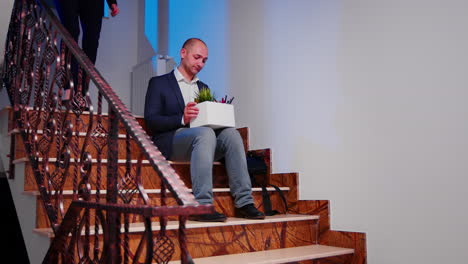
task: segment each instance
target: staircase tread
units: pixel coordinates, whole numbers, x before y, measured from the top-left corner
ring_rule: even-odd
[[[9,136],[13,134],[17,134],[21,131],[17,128],[10,130],[8,133]],[[78,132],[78,136],[81,137],[83,137],[87,135],[87,133],[85,132]],[[37,135],[42,135],[44,132],[44,130],[38,129],[36,132]],[[126,134],[119,133],[118,136],[118,138],[126,138]],[[76,134],[75,130],[74,132],[73,130],[72,135],[75,136]],[[100,137],[107,137],[107,135],[103,135]],[[57,134],[57,133],[58,132],[54,133]]]
[[[14,164],[25,163],[29,162],[29,158],[27,157],[24,157],[16,159],[13,162]],[[172,165],[188,165],[191,163],[188,161],[167,161]],[[126,163],[126,159],[118,159],[118,164],[124,164]],[[58,158],[49,158],[48,161],[51,162],[56,162]],[[142,164],[149,164],[149,160],[144,159],[143,161],[142,159]],[[131,163],[137,164],[138,160],[136,159],[131,159]],[[213,165],[220,165],[223,163],[219,162],[213,162]],[[101,159],[101,163],[107,163],[107,159]],[[92,163],[97,163],[97,159],[92,159]],[[42,162],[43,158],[39,158],[37,161]],[[73,161],[73,158],[70,159]]]
[[[88,115],[92,112],[88,111],[83,111],[81,115]],[[132,114],[135,118],[135,119],[140,118],[144,118],[143,116]],[[30,106],[28,106],[25,108],[29,111],[34,110],[34,108]],[[103,116],[107,116],[109,115],[108,112],[102,112],[101,115]],[[56,109],[55,112],[63,112],[66,110],[60,110]],[[69,110],[70,115],[75,113],[71,110]],[[42,108],[39,109],[42,111],[46,111],[46,109]],[[93,111],[93,114],[96,115],[97,115],[97,112]],[[9,108],[7,107],[6,107],[4,108]]]
[[[219,264],[217,263],[230,264],[246,263],[253,264],[275,264],[316,259],[335,256],[351,254],[354,254],[354,249],[335,247],[322,245],[308,245],[310,246],[305,246],[286,248],[268,250],[236,254],[215,256],[211,257],[197,258],[194,259],[195,263],[200,264]],[[180,261],[172,261],[168,264],[175,264],[180,263]]]
[[[282,222],[315,220],[319,219],[319,215],[311,215],[289,214],[279,214],[281,215],[268,216],[263,220],[253,219],[249,219],[233,217],[228,217],[227,222],[200,222],[187,220],[186,227],[187,229],[212,227],[233,226],[238,225],[261,224]],[[52,228],[37,228],[33,231],[40,235],[51,237],[55,237]],[[129,229],[130,233],[139,232],[144,232],[144,223],[140,222],[138,223],[131,223]],[[177,230],[179,226],[179,221],[168,221],[166,229],[169,230]],[[157,231],[160,229],[159,222],[152,222],[152,230]],[[90,231],[91,234],[94,234],[94,226],[91,226]],[[124,231],[122,226],[121,232]]]
[[[231,188],[213,188],[213,192],[218,193],[225,192],[229,192]],[[40,191],[24,191],[23,194],[32,196],[36,196],[40,195]],[[145,191],[149,194],[156,194],[160,193],[161,189],[145,189]],[[70,190],[64,190],[62,194],[65,195],[72,195],[74,191]],[[262,191],[262,187],[253,187],[252,190],[254,192],[258,192]],[[289,191],[291,187],[278,187],[283,191]],[[267,191],[275,191],[275,187],[267,187]],[[107,194],[106,190],[102,190],[101,189],[100,194]],[[95,194],[97,190],[91,190],[91,194]],[[189,189],[190,192],[193,189]],[[56,192],[52,192],[53,195]]]

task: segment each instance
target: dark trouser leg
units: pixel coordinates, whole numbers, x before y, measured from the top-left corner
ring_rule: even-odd
[[[78,38],[80,33],[79,20],[79,0],[55,0],[55,5],[60,19],[62,24],[67,30],[75,41],[78,42]],[[72,56],[71,67],[72,76],[76,91],[77,83],[78,68],[76,60]],[[67,83],[66,87],[64,88],[68,90],[70,88]],[[64,51],[68,54],[68,49]]]
[[[80,18],[81,24],[83,31],[82,44],[82,48],[85,53],[89,58],[94,65],[97,57],[97,53],[102,24],[102,19],[104,11],[104,2],[97,0],[80,0]],[[84,80],[88,79],[83,74],[83,94],[87,93],[89,82]]]
[[[79,10],[78,6],[79,0],[55,0],[56,8],[61,21],[64,26],[69,32],[75,41],[78,41],[78,37],[80,33],[79,22]]]

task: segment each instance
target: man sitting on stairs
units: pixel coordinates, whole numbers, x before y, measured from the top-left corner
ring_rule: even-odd
[[[208,58],[208,46],[201,40],[194,37],[185,41],[180,52],[181,60],[179,66],[170,73],[160,76],[151,78],[145,99],[145,107],[144,116],[147,126],[154,134],[152,139],[166,159],[176,161],[190,161],[190,169],[193,193],[197,201],[201,204],[213,204],[213,185],[212,174],[213,162],[225,158],[225,163],[229,180],[229,184],[236,208],[236,216],[252,219],[264,219],[265,215],[254,207],[250,179],[247,168],[245,153],[241,137],[237,130],[233,128],[218,129],[214,130],[208,127],[201,127],[189,128],[190,121],[197,117],[199,111],[194,100],[196,93],[203,87],[208,87],[198,79],[197,73],[201,71]],[[226,222],[226,215],[216,212],[212,214],[194,215],[188,218],[191,220],[211,222]]]

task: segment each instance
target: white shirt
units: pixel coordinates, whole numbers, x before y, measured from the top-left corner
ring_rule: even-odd
[[[190,102],[194,102],[194,100],[199,89],[198,88],[197,81],[200,79],[196,76],[190,81],[185,78],[180,72],[177,67],[176,69],[175,67],[174,74],[177,81],[182,94],[184,100],[184,104],[186,105]]]
[[[186,105],[190,102],[194,102],[194,98],[195,99],[199,89],[198,88],[197,81],[200,79],[196,76],[190,81],[185,78],[180,72],[177,67],[174,70],[174,74],[177,82],[181,91],[184,101],[184,105]],[[182,118],[181,125],[185,125],[183,116]]]

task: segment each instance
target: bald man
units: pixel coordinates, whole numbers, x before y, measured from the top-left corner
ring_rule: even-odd
[[[244,148],[242,140],[237,130],[233,128],[215,129],[204,127],[189,128],[190,121],[197,117],[199,111],[194,100],[197,92],[203,87],[209,87],[199,80],[197,75],[203,68],[208,59],[208,47],[201,39],[192,38],[185,41],[180,52],[181,60],[179,66],[171,72],[165,75],[154,77],[150,80],[145,100],[145,121],[148,127],[153,133],[153,141],[162,153],[168,160],[179,161],[190,161],[190,169],[193,193],[197,201],[201,204],[213,204],[213,187],[212,172],[213,162],[224,158],[231,191],[236,209],[236,216],[251,219],[264,219],[264,214],[255,208],[252,195],[250,178],[248,173]],[[226,215],[216,212],[212,214],[194,215],[189,217],[190,220],[210,222],[226,222]]]

